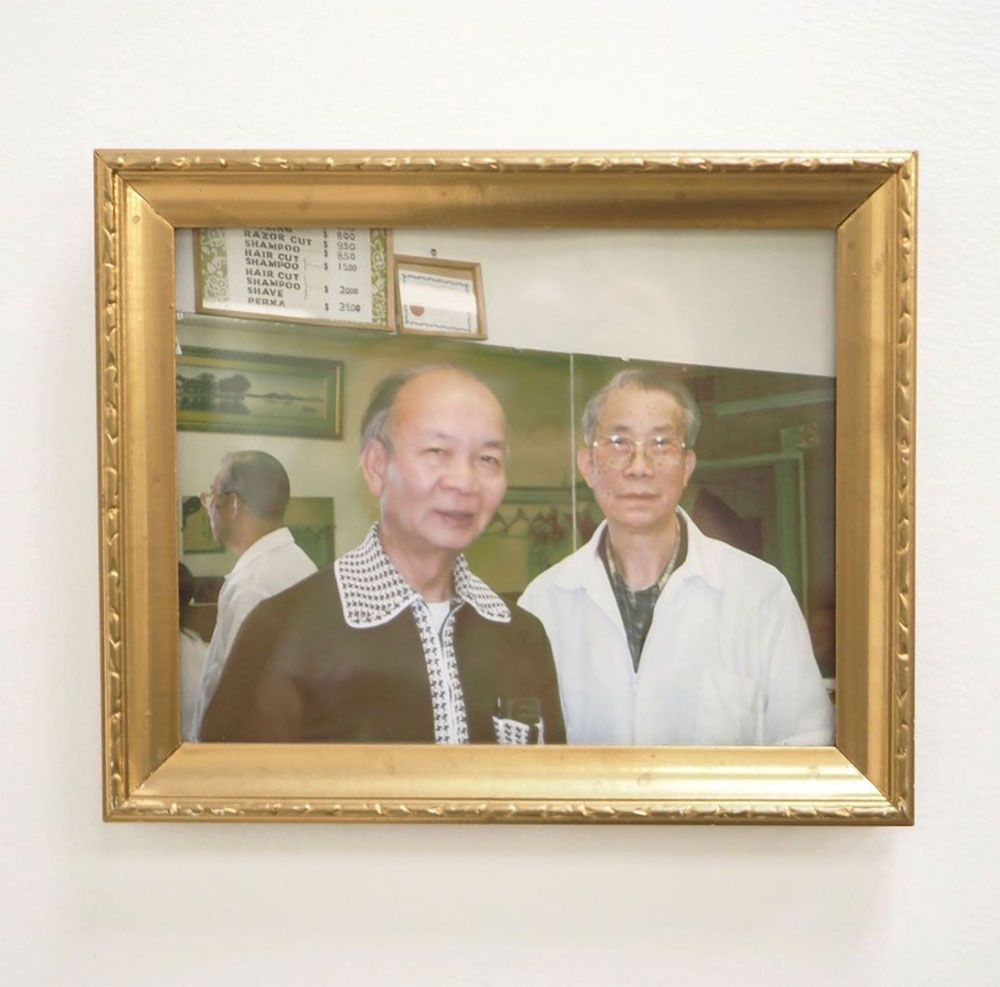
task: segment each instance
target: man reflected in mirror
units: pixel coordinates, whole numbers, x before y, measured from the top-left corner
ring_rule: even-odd
[[[274,456],[262,451],[247,450],[229,453],[224,457],[208,492],[201,494],[202,504],[208,516],[213,537],[223,547],[238,554],[237,562],[226,577],[219,595],[216,621],[202,675],[191,728],[193,739],[199,739],[202,720],[217,686],[232,645],[244,620],[257,604],[316,572],[316,565],[296,543],[283,521],[291,492],[287,471]]]

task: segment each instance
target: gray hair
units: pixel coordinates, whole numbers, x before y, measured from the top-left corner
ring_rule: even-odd
[[[583,412],[582,423],[584,442],[589,446],[594,442],[598,417],[605,400],[612,391],[631,388],[647,391],[661,391],[673,397],[681,407],[684,427],[684,437],[687,448],[692,448],[696,442],[701,422],[700,412],[692,394],[684,384],[660,368],[630,369],[619,371],[598,391],[590,398]]]
[[[280,520],[284,515],[290,496],[290,484],[286,470],[275,457],[265,452],[254,450],[246,450],[227,453],[222,459],[219,472],[220,493],[236,493],[248,506],[254,515],[263,518]]]
[[[431,372],[446,370],[454,371],[482,383],[476,375],[464,369],[447,362],[412,366],[382,379],[375,387],[361,421],[360,439],[362,451],[370,442],[378,440],[388,451],[392,450],[391,412],[398,393],[406,383],[415,378]]]

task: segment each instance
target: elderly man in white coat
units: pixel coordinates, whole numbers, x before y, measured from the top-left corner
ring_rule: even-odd
[[[189,731],[185,731],[185,739],[199,739],[202,721],[219,682],[231,648],[244,620],[259,603],[296,584],[316,571],[316,565],[296,543],[289,529],[284,524],[284,516],[290,497],[290,483],[286,470],[276,458],[263,451],[246,450],[228,453],[223,459],[209,491],[200,496],[208,516],[213,536],[218,543],[238,555],[238,560],[226,578],[218,599],[217,618],[205,662]],[[182,692],[188,688],[182,676]]]
[[[833,741],[833,712],[816,663],[804,619],[785,577],[769,564],[702,534],[678,504],[695,467],[694,444],[701,419],[696,404],[684,385],[655,370],[622,371],[589,401],[583,417],[584,444],[576,460],[606,518],[586,545],[532,581],[518,603],[541,619],[553,645],[569,743],[601,745],[826,745]]]

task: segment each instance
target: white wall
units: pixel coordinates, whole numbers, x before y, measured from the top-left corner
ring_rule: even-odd
[[[662,2],[569,0],[492,6],[445,0],[343,4],[305,0],[287,7],[250,0],[62,4],[41,0],[0,12],[4,122],[0,286],[6,311],[3,358],[3,610],[7,667],[3,768],[2,977],[9,984],[147,984],[261,982],[683,984],[994,983],[996,846],[1000,610],[995,603],[1000,534],[998,519],[997,262],[1000,207],[993,176],[1000,146],[1000,16],[989,2]],[[830,829],[107,825],[101,822],[92,236],[91,148],[100,147],[917,148],[921,151],[917,579],[917,826],[910,830]]]
[[[392,253],[480,263],[490,345],[661,360],[669,362],[835,376],[835,233],[824,230],[440,230],[402,229],[393,231]],[[193,236],[189,229],[177,233],[177,310],[191,313],[195,307]]]

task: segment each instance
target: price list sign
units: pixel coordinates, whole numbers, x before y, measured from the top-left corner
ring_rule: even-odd
[[[229,228],[199,230],[196,265],[198,312],[386,330],[392,330],[388,269],[388,231],[379,229],[337,228],[306,229],[284,228]]]

